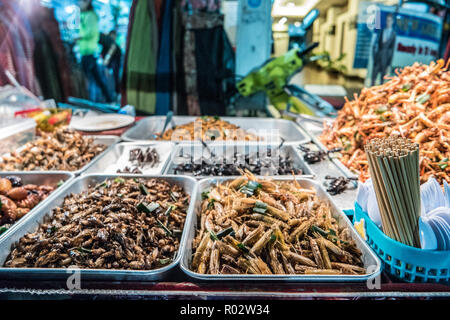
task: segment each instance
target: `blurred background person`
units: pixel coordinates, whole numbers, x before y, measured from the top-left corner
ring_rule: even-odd
[[[106,82],[99,69],[95,55],[97,52],[100,35],[98,27],[98,17],[92,5],[92,0],[79,0],[80,10],[80,35],[79,33],[78,43],[81,56],[81,64],[83,69],[87,76],[89,81],[93,81],[100,89],[107,103],[113,102],[113,94],[108,90]]]
[[[101,56],[103,59],[105,67],[112,70],[114,81],[116,94],[120,92],[120,83],[121,75],[120,73],[122,61],[122,52],[119,46],[116,41],[117,34],[115,30],[111,30],[108,34],[101,33],[100,36],[99,42],[102,47]]]

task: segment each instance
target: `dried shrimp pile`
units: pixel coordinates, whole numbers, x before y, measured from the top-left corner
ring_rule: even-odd
[[[364,152],[364,146],[370,139],[388,137],[392,135],[398,135],[412,140],[420,144],[420,165],[421,183],[428,181],[429,177],[433,176],[441,182],[445,180],[450,181],[450,72],[441,59],[428,65],[423,65],[416,63],[412,66],[406,67],[388,82],[379,86],[363,89],[359,97],[355,96],[355,101],[348,101],[339,113],[337,118],[331,126],[325,126],[323,134],[320,139],[329,148],[343,148],[341,162],[349,168],[359,174],[362,182],[369,178],[368,162]]]
[[[181,141],[188,140],[219,141],[229,140],[242,141],[256,141],[262,139],[251,133],[247,132],[243,129],[226,121],[222,120],[218,117],[211,117],[206,116],[198,118],[194,121],[184,125],[179,125],[172,129],[165,131],[162,137],[157,140]]]
[[[66,128],[61,128],[52,133],[42,133],[42,137],[26,144],[24,148],[16,152],[11,152],[11,155],[2,157],[2,162],[0,159],[0,171],[31,171],[36,170],[49,171],[54,170],[75,171],[80,169],[91,161],[96,156],[106,149],[106,145],[95,144],[92,138],[85,137],[75,131],[70,130]]]
[[[366,273],[361,260],[361,253],[352,239],[348,229],[340,227],[331,212],[329,204],[318,198],[315,190],[302,188],[297,181],[282,181],[260,180],[248,173],[245,176],[217,185],[210,190],[201,194],[204,198],[198,218],[198,227],[193,244],[193,255],[190,269],[202,274],[362,274]]]
[[[62,268],[73,266],[80,268],[103,269],[122,269],[145,270],[161,268],[171,263],[178,249],[189,203],[189,197],[181,187],[160,179],[125,179],[117,178],[107,180],[81,193],[67,196],[62,206],[54,209],[51,217],[40,226],[39,230],[22,237],[12,250],[5,263],[5,267],[33,267]]]

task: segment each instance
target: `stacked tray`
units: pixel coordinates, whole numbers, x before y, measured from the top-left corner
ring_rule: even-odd
[[[171,158],[172,151],[175,145],[170,142],[148,142],[146,143],[125,142],[121,143],[118,143],[114,145],[105,152],[105,154],[96,161],[83,172],[83,174],[103,173],[106,174],[115,174],[119,170],[123,171],[125,167],[133,167],[133,164],[129,160],[131,150],[136,149],[147,150],[148,148],[153,149],[158,153],[159,161],[152,166],[148,166],[141,168],[142,174],[149,175],[155,175],[162,174],[165,170]]]
[[[277,161],[278,150],[279,150],[279,155],[286,156],[291,159],[294,169],[301,170],[303,176],[314,177],[313,171],[306,163],[293,145],[283,145],[280,149],[278,145],[248,143],[220,144],[210,144],[207,148],[202,145],[196,144],[189,144],[183,143],[176,146],[172,154],[171,159],[165,171],[166,174],[178,174],[174,171],[178,165],[194,162],[195,163],[201,163],[202,158],[212,163],[229,164],[233,164],[236,158],[243,164],[246,156],[256,157],[257,155],[263,158],[268,156],[268,150],[277,150],[277,151],[270,155],[274,157],[274,161]],[[195,175],[191,172],[184,172],[179,174],[192,175],[199,179],[207,178],[209,176],[201,175]],[[273,175],[273,171],[267,170],[268,174]],[[252,160],[256,160],[254,157]],[[290,173],[286,175],[292,175]]]
[[[380,274],[381,270],[381,263],[379,259],[356,231],[350,221],[340,208],[335,203],[328,193],[315,181],[301,177],[296,179],[301,186],[307,188],[313,188],[317,190],[317,196],[322,200],[326,201],[330,204],[333,216],[339,223],[339,227],[346,227],[350,230],[352,238],[356,241],[357,247],[361,250],[364,267],[368,272],[368,274],[362,275],[268,275],[222,275],[200,274],[192,271],[190,267],[192,259],[192,242],[195,236],[196,228],[198,228],[198,223],[197,219],[191,219],[188,225],[186,223],[187,233],[187,241],[181,262],[181,269],[192,278],[200,280],[220,280],[227,281],[231,280],[250,281],[282,281],[315,282],[343,282],[366,281]],[[219,183],[235,179],[231,177],[217,177],[201,180],[198,184],[197,193],[195,199],[195,217],[200,216],[202,197],[202,192]],[[274,177],[273,181],[292,181],[293,177]]]
[[[263,138],[266,143],[279,143],[283,139],[288,142],[304,143],[311,140],[306,133],[301,129],[292,121],[282,119],[260,118],[230,117],[221,117],[220,119],[227,121],[247,131]],[[152,116],[141,120],[137,124],[122,135],[122,139],[126,141],[143,141],[154,140],[153,135],[162,131],[165,119],[165,116]],[[183,125],[194,121],[198,117],[184,116],[174,116],[173,121],[175,125]],[[169,124],[168,129],[172,126]]]
[[[197,184],[195,179],[189,177],[177,176],[165,176],[121,175],[84,175],[75,179],[69,184],[64,187],[53,197],[41,205],[39,209],[32,214],[28,215],[22,223],[16,227],[14,231],[0,241],[0,278],[25,278],[46,280],[59,279],[67,279],[72,272],[66,268],[7,268],[3,266],[11,250],[12,246],[16,243],[25,235],[31,232],[35,232],[46,217],[50,217],[52,210],[62,205],[66,196],[75,193],[80,193],[85,190],[90,186],[94,186],[103,182],[107,179],[124,178],[141,178],[145,179],[158,178],[180,186],[192,197],[197,193]],[[93,280],[126,281],[151,281],[162,280],[174,267],[178,266],[180,260],[186,244],[187,234],[184,227],[180,242],[180,247],[174,258],[172,263],[159,269],[142,271],[138,270],[85,269],[79,269],[81,279]],[[194,201],[190,202],[186,217],[185,226],[189,224],[192,218],[194,209]]]
[[[99,154],[95,157],[87,164],[83,167],[78,170],[71,172],[76,176],[78,176],[86,170],[87,170],[106,154],[108,153],[119,140],[121,138],[119,138],[115,136],[107,136],[100,135],[96,136],[88,136],[93,138],[94,145],[95,144],[102,144],[107,146],[107,147],[103,152]],[[16,150],[16,151],[20,151],[25,147],[23,146]],[[29,171],[32,172],[44,172],[42,171],[37,170],[35,171]],[[2,160],[0,156],[0,158],[0,163]],[[56,170],[56,172],[60,172],[58,171]],[[12,171],[10,172],[14,172],[16,171]]]

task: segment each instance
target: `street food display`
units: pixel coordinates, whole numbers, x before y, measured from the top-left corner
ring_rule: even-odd
[[[142,170],[146,168],[152,168],[160,163],[160,156],[155,148],[149,147],[145,149],[139,148],[130,149],[129,154],[128,162],[122,169],[118,169],[116,173],[128,173],[143,174]]]
[[[360,95],[351,101],[347,101],[343,109],[339,111],[337,119],[330,125],[326,125],[320,139],[328,149],[342,148],[340,161],[350,169],[360,175],[360,179],[365,182],[369,177],[368,162],[363,147],[370,139],[387,137],[395,135],[410,139],[420,145],[420,179],[423,184],[433,175],[440,183],[444,180],[450,181],[450,72],[442,59],[427,65],[416,63],[399,71],[387,82],[379,86],[363,89]]]
[[[131,179],[114,178],[95,185],[80,193],[67,196],[61,206],[54,209],[52,213],[37,231],[24,235],[13,248],[4,265],[8,268],[29,268],[33,267],[56,268],[66,268],[74,265],[79,268],[101,269],[148,270],[165,267],[171,263],[179,248],[181,235],[185,221],[190,198],[181,187],[162,179],[145,179],[141,178]]]
[[[56,186],[44,185],[24,184],[20,177],[11,175],[4,178],[0,178],[0,234],[4,233],[9,227],[28,213],[42,201],[48,197],[50,193],[55,190]]]
[[[237,126],[219,118],[219,117],[204,116],[196,119],[196,120],[183,125],[179,125],[174,128],[165,131],[163,135],[157,139],[162,140],[172,141],[173,139],[182,141],[186,140],[221,141],[227,140],[252,141],[262,140],[255,135],[244,130]]]
[[[55,132],[49,133],[42,133],[42,136],[28,143],[22,148],[16,151],[11,152],[11,154],[3,156],[0,160],[0,171],[76,171],[82,168],[98,155],[106,149],[105,145],[95,143],[93,138],[83,136],[78,132],[64,128],[58,128]]]
[[[192,270],[201,274],[300,274],[319,275],[364,274],[365,270],[361,258],[362,253],[356,246],[347,228],[341,228],[331,211],[330,204],[318,198],[315,190],[301,187],[297,181],[276,181],[255,178],[252,174],[247,173],[237,179],[220,183],[202,193],[203,199],[197,225],[196,235],[193,243]]]

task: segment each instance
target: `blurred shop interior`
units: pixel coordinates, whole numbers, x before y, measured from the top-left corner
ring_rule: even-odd
[[[233,115],[280,116],[280,112],[285,106],[271,108],[275,103],[267,99],[268,89],[255,86],[257,79],[248,76],[252,74],[262,78],[269,74],[263,68],[270,61],[278,65],[281,61],[270,60],[285,56],[290,49],[306,50],[309,55],[293,68],[285,68],[279,81],[297,85],[307,92],[325,99],[337,109],[362,88],[383,80],[383,76],[368,77],[371,67],[368,34],[383,16],[375,8],[379,5],[397,14],[395,27],[414,32],[419,22],[412,19],[408,23],[400,14],[405,11],[413,17],[422,16],[431,21],[429,29],[433,36],[426,54],[413,56],[411,61],[426,63],[450,56],[448,3],[444,0],[413,1],[399,0],[371,1],[349,0],[259,0],[244,1],[230,0],[157,0],[153,1],[111,0],[0,0],[0,36],[1,42],[0,71],[1,100],[3,105],[14,103],[8,100],[11,90],[19,88],[26,97],[21,97],[16,109],[0,107],[0,113],[5,116],[15,114],[44,101],[46,107],[78,108],[108,112],[147,115],[165,115],[169,110],[178,115]],[[387,73],[393,74],[396,69],[413,63],[402,58],[396,58]],[[406,36],[415,41],[426,35],[416,33]],[[239,88],[242,82],[252,89],[244,94]],[[93,36],[88,40],[82,40],[85,34]],[[87,12],[96,13],[90,17]]]

